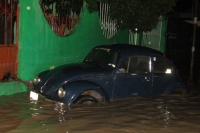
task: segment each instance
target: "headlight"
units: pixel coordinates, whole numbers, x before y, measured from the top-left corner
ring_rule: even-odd
[[[62,88],[64,87],[60,87],[58,90],[58,94],[59,98],[63,98],[64,97],[66,93],[64,89]]]
[[[41,83],[41,79],[37,76],[34,78],[34,82],[33,82],[36,86],[40,81]]]

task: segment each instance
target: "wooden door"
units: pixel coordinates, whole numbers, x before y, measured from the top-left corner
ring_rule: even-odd
[[[18,20],[19,9],[18,6],[18,0],[1,0],[0,3],[0,80],[3,81],[8,81],[8,79],[12,77],[17,75],[17,62],[18,44]]]

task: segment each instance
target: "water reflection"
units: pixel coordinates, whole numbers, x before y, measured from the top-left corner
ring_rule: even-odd
[[[113,132],[118,133],[136,133],[140,132],[142,133],[153,132],[157,133],[164,132],[162,133],[175,132],[183,132],[197,133],[200,129],[199,125],[200,117],[200,94],[195,92],[194,93],[183,95],[176,94],[170,95],[164,95],[154,98],[144,98],[140,97],[121,99],[114,100],[110,103],[106,103],[87,105],[75,105],[69,106],[57,103],[57,104],[49,102],[39,101],[30,101],[28,93],[22,93],[9,96],[0,96],[0,111],[1,117],[0,132],[19,133],[51,132],[54,133],[109,133]]]
[[[172,118],[173,116],[169,110],[167,109],[168,107],[165,103],[161,102],[160,104],[162,104],[157,106],[158,112],[159,113],[157,117],[159,119],[163,119],[164,121],[164,127],[166,127],[167,128],[169,123],[170,123],[171,116]]]
[[[59,113],[59,117],[58,118],[60,123],[67,121],[65,119],[65,114],[66,110],[64,108],[64,104],[56,103],[58,104],[54,104],[56,105],[54,109],[56,111]]]

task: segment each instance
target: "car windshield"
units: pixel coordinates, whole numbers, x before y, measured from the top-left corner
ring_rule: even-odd
[[[96,63],[101,65],[105,65],[113,67],[115,67],[118,61],[119,57],[119,52],[116,50],[105,48],[96,48],[92,50],[88,55],[84,61],[87,62]]]

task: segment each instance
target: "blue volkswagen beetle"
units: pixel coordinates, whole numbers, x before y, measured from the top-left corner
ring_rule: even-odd
[[[93,48],[82,62],[78,63],[62,65],[57,67],[52,70],[48,70],[40,73],[35,77],[33,85],[33,90],[31,90],[31,95],[41,95],[47,99],[61,103],[68,104],[66,105],[75,104],[105,102],[111,101],[110,99],[130,97],[138,96],[151,97],[157,96],[161,94],[169,94],[175,92],[188,92],[188,87],[180,78],[176,68],[171,61],[166,58],[161,52],[145,47],[133,45],[125,44],[110,44],[108,45],[104,45]]]

